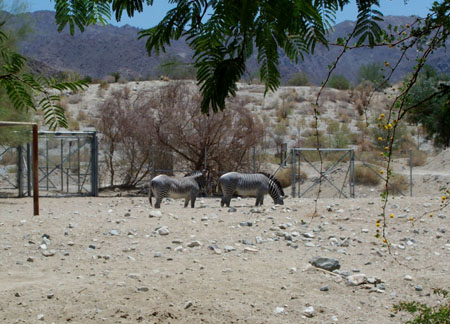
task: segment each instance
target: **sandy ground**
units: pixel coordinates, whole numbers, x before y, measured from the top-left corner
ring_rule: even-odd
[[[431,304],[437,301],[431,290],[435,287],[450,288],[450,208],[428,214],[440,206],[440,198],[433,197],[396,198],[388,203],[388,213],[394,213],[396,218],[388,220],[388,237],[391,243],[391,254],[374,235],[381,202],[379,198],[339,199],[321,199],[318,204],[320,217],[310,218],[314,205],[313,199],[286,199],[284,206],[272,207],[268,196],[262,209],[253,209],[254,199],[234,199],[235,213],[220,207],[219,199],[199,198],[194,209],[182,207],[182,200],[166,201],[156,215],[145,197],[42,198],[40,216],[32,216],[32,199],[0,199],[0,323],[403,323],[409,318],[407,314],[393,314],[392,305],[403,300],[414,300]],[[310,265],[308,261],[317,256],[335,258],[341,263],[340,274],[324,272]],[[345,276],[363,273],[372,283],[349,286]],[[304,312],[309,307],[313,307],[312,317],[307,317]],[[417,218],[414,223],[408,220],[411,216]]]

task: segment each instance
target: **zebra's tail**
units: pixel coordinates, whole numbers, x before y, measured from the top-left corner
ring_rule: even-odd
[[[150,183],[149,190],[149,201],[151,206],[153,207],[152,200],[153,193],[152,190],[152,186]]]

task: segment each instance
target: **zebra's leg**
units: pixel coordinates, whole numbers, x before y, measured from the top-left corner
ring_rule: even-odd
[[[195,204],[196,196],[192,196],[194,197],[191,197],[191,208],[194,208]]]
[[[185,197],[184,208],[186,208],[188,206],[190,199],[188,196],[186,199]]]
[[[156,197],[155,208],[160,208],[161,203],[162,199],[162,197],[160,196],[158,196]]]

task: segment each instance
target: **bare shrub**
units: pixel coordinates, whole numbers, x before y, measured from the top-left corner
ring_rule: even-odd
[[[400,174],[394,174],[390,177],[388,185],[388,191],[395,195],[396,194],[405,194],[405,191],[409,188],[409,184],[405,176],[404,176]]]
[[[292,167],[281,168],[275,175],[275,178],[279,181],[282,187],[284,188],[288,187],[292,185]],[[307,178],[307,174],[303,171],[302,170],[300,175],[296,174],[296,181],[299,181],[304,182]]]
[[[413,151],[412,154],[412,159],[411,163],[413,167],[421,166],[425,165],[427,159],[427,155],[425,152],[421,151]]]
[[[155,132],[155,136],[159,143],[173,151],[184,160],[186,165],[193,169],[202,169],[204,161],[204,150],[207,150],[208,165],[217,171],[227,171],[250,168],[250,161],[247,157],[250,148],[262,144],[263,128],[258,118],[244,108],[242,102],[237,98],[230,99],[225,111],[209,115],[202,114],[200,110],[201,99],[197,88],[190,87],[185,82],[172,82],[160,89],[147,104],[153,115],[150,126]]]
[[[355,183],[357,184],[369,186],[374,186],[378,185],[381,181],[381,178],[377,175],[376,171],[373,170],[366,166],[361,165],[357,165],[356,167],[355,165],[354,171]]]
[[[142,180],[150,171],[148,167],[151,156],[152,138],[151,128],[149,128],[151,116],[145,106],[136,101],[132,103],[123,91],[114,91],[111,94],[100,107],[98,113],[99,121],[97,127],[102,134],[100,141],[104,151],[104,161],[109,172],[109,182],[110,186],[118,185],[126,187],[130,187],[134,186]]]
[[[80,110],[77,117],[77,120],[80,122],[86,121],[88,118],[88,116],[85,111],[81,110]]]

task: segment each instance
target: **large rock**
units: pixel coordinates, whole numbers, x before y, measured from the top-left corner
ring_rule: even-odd
[[[318,268],[320,268],[328,271],[332,271],[340,268],[340,264],[339,261],[334,259],[322,257],[315,257],[309,261],[310,264]]]

